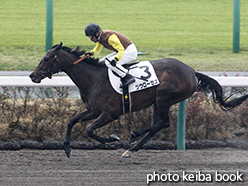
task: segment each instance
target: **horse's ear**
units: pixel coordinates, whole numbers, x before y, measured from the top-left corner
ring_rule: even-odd
[[[58,48],[59,49],[62,47],[63,43],[61,41],[59,45]]]

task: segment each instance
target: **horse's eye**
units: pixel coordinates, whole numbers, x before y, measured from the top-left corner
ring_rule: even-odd
[[[49,60],[46,56],[44,59],[44,61],[48,61]]]

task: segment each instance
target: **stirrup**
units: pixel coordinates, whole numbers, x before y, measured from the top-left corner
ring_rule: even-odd
[[[125,87],[135,82],[135,81],[134,77],[129,74],[128,74],[120,81],[122,81],[122,85],[119,87],[121,88]],[[127,80],[125,79],[130,78]]]

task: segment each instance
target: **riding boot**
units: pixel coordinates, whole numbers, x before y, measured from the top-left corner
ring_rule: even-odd
[[[122,65],[118,64],[115,65],[117,66],[113,66],[109,64],[111,63],[105,61],[106,66],[116,73],[120,78],[121,76],[122,85],[119,87],[122,88],[129,85],[130,84],[134,82],[135,82],[135,81],[134,77],[130,74],[129,74],[127,69],[125,69]]]
[[[118,70],[118,74],[121,78],[122,85],[119,87],[122,88],[129,85],[130,84],[135,82],[135,81],[134,77],[130,74],[129,74],[127,69],[125,69],[122,65],[118,64],[116,64],[115,71],[116,73]]]
[[[131,74],[127,73],[122,79],[121,77],[122,85],[119,87],[122,88],[131,84],[135,82],[135,80],[133,76]]]

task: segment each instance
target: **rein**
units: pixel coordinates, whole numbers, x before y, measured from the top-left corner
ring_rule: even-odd
[[[88,57],[90,57],[90,55],[88,54],[83,57],[72,63],[75,65],[82,61],[83,60]]]

